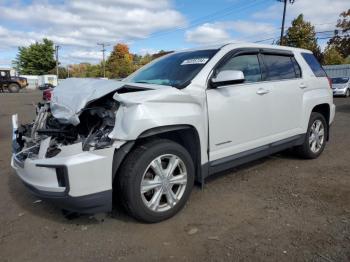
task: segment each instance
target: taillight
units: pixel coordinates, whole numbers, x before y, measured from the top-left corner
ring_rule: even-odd
[[[51,101],[52,94],[52,90],[50,89],[46,90],[43,92],[43,100],[47,101]]]
[[[327,77],[329,84],[329,86],[332,90],[332,81],[330,77]]]

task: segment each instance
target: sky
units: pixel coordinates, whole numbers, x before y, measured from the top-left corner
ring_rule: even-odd
[[[280,33],[283,4],[276,0],[55,0],[0,0],[0,67],[10,66],[12,61],[16,56],[19,46],[27,46],[46,37],[53,41],[60,46],[59,53],[60,61],[62,65],[84,62],[97,63],[102,59],[101,47],[96,44],[103,42],[107,44],[107,55],[115,44],[119,42],[128,44],[131,52],[139,54],[153,53],[162,50],[179,50],[204,45],[241,41],[248,42],[260,41],[269,44],[278,39]],[[287,4],[286,27],[288,27],[293,19],[302,12],[306,20],[315,25],[316,31],[321,32],[329,30],[334,30],[340,13],[350,7],[349,0],[295,0],[294,4]],[[322,48],[326,45],[327,40],[319,40]],[[321,33],[317,35],[322,38],[325,33]]]

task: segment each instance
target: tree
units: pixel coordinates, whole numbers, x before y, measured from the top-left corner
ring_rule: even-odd
[[[336,35],[331,39],[330,40],[328,44],[333,45],[344,58],[347,58],[350,54],[350,9],[348,9],[348,10],[341,13],[336,26],[338,30],[336,30]]]
[[[129,53],[129,49],[127,45],[125,44],[117,43],[119,44],[115,45],[112,52],[108,58],[106,63],[107,75],[110,78],[124,78],[130,74],[134,71],[133,56]]]
[[[331,45],[330,45],[328,46],[327,46],[323,54],[323,64],[326,65],[333,65],[340,64],[344,63],[344,59],[335,46]]]
[[[173,53],[173,51],[168,51],[160,50],[159,52],[152,55],[152,59],[155,59],[168,54],[171,53]]]
[[[59,79],[63,79],[67,78],[68,74],[67,71],[68,70],[64,67],[59,66],[58,69],[58,77]],[[56,75],[57,71],[56,72],[56,67],[54,68],[47,73],[52,74]]]
[[[53,42],[45,38],[44,37],[42,43],[36,42],[32,44],[27,47],[19,47],[17,56],[14,62],[15,65],[21,74],[37,75],[41,75],[46,74],[55,67],[54,51],[55,53]]]
[[[69,72],[71,77],[78,77],[82,78],[89,77],[94,78],[101,77],[103,76],[102,69],[101,71],[102,67],[101,64],[92,65],[89,63],[81,63],[79,64],[73,64],[69,66]]]
[[[292,26],[288,28],[286,35],[283,37],[283,41],[284,45],[301,48],[307,49],[312,51],[319,60],[322,60],[322,56],[320,48],[317,43],[316,35],[314,26],[311,25],[311,23],[304,20],[303,14],[300,14],[297,18],[292,21]]]
[[[153,60],[152,55],[151,55],[147,53],[141,58],[140,63],[141,67],[142,66],[147,64]]]

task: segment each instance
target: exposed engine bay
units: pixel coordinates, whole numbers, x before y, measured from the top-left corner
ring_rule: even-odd
[[[39,154],[40,147],[40,143],[45,140],[49,143],[45,155],[46,158],[54,157],[61,152],[60,147],[81,142],[83,151],[87,151],[105,148],[113,144],[113,140],[108,137],[108,134],[114,129],[116,113],[120,104],[113,99],[113,93],[112,93],[90,103],[81,110],[79,117],[80,123],[75,126],[69,123],[65,123],[54,117],[50,108],[50,103],[38,103],[36,109],[37,117],[32,123],[20,126],[16,132],[16,140],[17,144],[14,149],[16,152],[20,152],[16,157],[23,162],[27,157],[33,158]]]

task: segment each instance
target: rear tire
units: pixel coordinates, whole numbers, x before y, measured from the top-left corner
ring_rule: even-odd
[[[120,169],[117,184],[117,189],[121,194],[121,198],[122,204],[130,215],[143,222],[150,223],[160,222],[173,216],[181,210],[189,198],[194,182],[194,165],[191,156],[185,148],[178,144],[172,141],[164,139],[156,139],[137,146],[126,158]]]
[[[296,148],[296,151],[299,156],[306,159],[313,159],[318,157],[323,151],[325,147],[326,143],[326,139],[328,135],[328,130],[326,120],[322,114],[316,112],[312,112],[310,118],[307,132],[305,138],[304,143]]]
[[[10,85],[9,83],[8,89],[10,93],[18,93],[20,90],[20,86],[18,84],[12,83]]]

